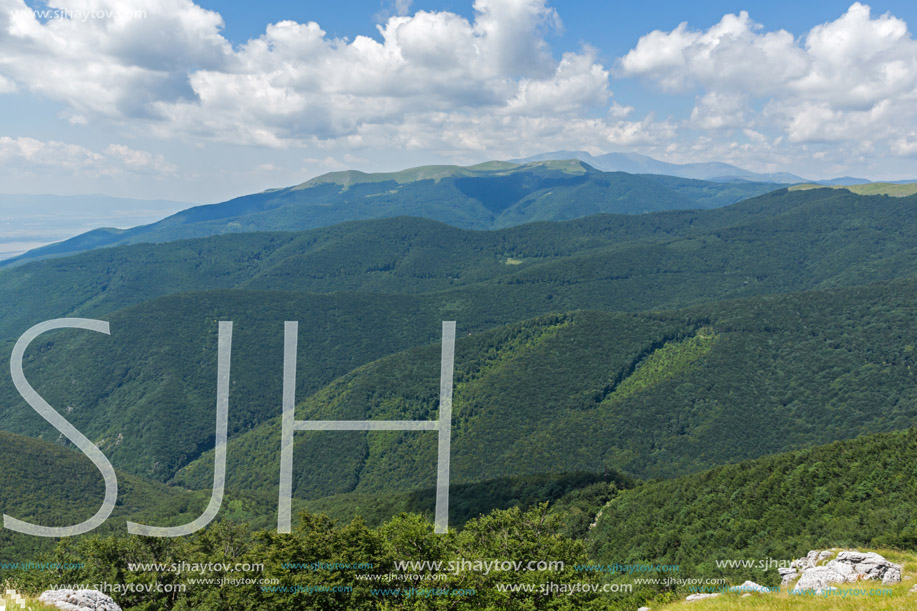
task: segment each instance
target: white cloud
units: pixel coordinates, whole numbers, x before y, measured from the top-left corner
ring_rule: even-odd
[[[704,129],[730,128],[747,126],[749,122],[746,96],[741,94],[717,92],[713,91],[707,93],[698,100],[691,114],[690,123],[693,127]]]
[[[15,83],[10,79],[0,75],[0,94],[13,93],[17,92],[18,88]]]
[[[683,23],[673,30],[649,32],[610,70],[591,46],[555,56],[548,41],[564,26],[547,0],[475,0],[472,19],[446,11],[414,11],[409,0],[384,0],[377,37],[333,38],[316,23],[284,21],[267,25],[263,34],[233,48],[222,34],[222,17],[187,0],[85,0],[89,10],[146,11],[146,18],[37,20],[22,0],[0,0],[0,94],[21,92],[60,102],[64,108],[57,116],[84,131],[112,128],[133,143],[147,137],[181,141],[199,147],[220,144],[304,150],[277,153],[278,167],[294,167],[307,154],[310,167],[345,160],[348,152],[377,159],[381,151],[418,151],[445,158],[516,157],[561,147],[599,151],[628,148],[682,162],[719,158],[759,169],[816,158],[804,146],[827,147],[823,161],[837,165],[841,153],[856,161],[864,155],[912,156],[917,123],[917,46],[904,21],[889,15],[872,15],[868,6],[855,2],[844,14],[797,37],[785,30],[767,31],[743,11],[700,31]],[[115,145],[99,151],[67,149],[64,143],[44,142],[45,147],[61,146],[62,160],[100,172],[168,174],[178,169],[160,156]],[[690,119],[659,119],[638,104],[615,101],[610,86],[610,75],[640,78],[689,102]],[[23,152],[7,158],[27,165]]]
[[[21,171],[39,174],[50,172],[67,175],[110,176],[125,174],[145,174],[162,175],[174,173],[177,169],[175,165],[167,162],[163,156],[129,148],[123,145],[109,145],[101,154],[79,145],[52,140],[44,141],[27,137],[10,138],[0,136],[0,171]]]
[[[896,153],[903,156],[917,156],[917,132],[911,130],[908,134],[897,139],[893,143],[893,147]]]
[[[80,10],[116,15],[111,18],[49,19],[43,24],[22,0],[0,0],[0,73],[32,92],[51,99],[66,102],[77,114],[122,117],[149,116],[152,100],[174,100],[194,97],[187,78],[188,72],[200,68],[215,69],[225,64],[231,56],[231,46],[221,35],[222,20],[218,13],[205,10],[187,0],[158,0],[154,3],[137,0],[84,0]],[[48,3],[48,10],[67,8],[59,0]],[[145,10],[146,18],[136,18],[131,15]]]
[[[177,170],[177,166],[166,161],[162,154],[154,154],[144,151],[132,149],[124,145],[111,144],[104,150],[108,157],[121,162],[128,170],[136,172],[148,172],[156,174],[172,174]]]
[[[882,151],[896,155],[908,154],[910,147],[900,139],[901,128],[917,128],[917,42],[910,36],[906,22],[889,14],[872,16],[869,6],[856,2],[836,20],[814,27],[798,41],[787,31],[766,32],[745,13],[724,16],[720,22],[705,31],[690,30],[685,23],[670,32],[655,31],[641,38],[636,46],[617,62],[618,75],[642,77],[668,92],[703,91],[686,126],[701,129],[753,127],[783,131],[785,147],[794,143],[844,143],[854,160],[858,151]],[[753,101],[759,101],[760,112],[752,111]],[[763,140],[749,136],[750,141],[762,144]]]
[[[95,20],[53,20],[41,23],[24,10],[23,0],[0,0],[0,72],[26,90],[67,104],[66,120],[78,124],[115,120],[134,135],[272,147],[386,148],[396,141],[411,149],[438,147],[476,151],[496,144],[493,154],[543,146],[523,139],[527,133],[552,134],[563,125],[609,144],[650,140],[669,129],[646,121],[623,121],[634,109],[610,101],[609,74],[590,47],[554,59],[546,37],[562,28],[560,17],[544,0],[474,0],[474,20],[444,11],[418,11],[409,16],[410,2],[400,0],[388,5],[393,14],[379,28],[379,41],[362,35],[350,40],[330,38],[318,24],[284,21],[268,25],[264,34],[234,49],[221,35],[221,17],[186,0],[129,1],[91,0],[86,8],[146,9],[147,19]],[[445,142],[444,128],[453,140]]]
[[[654,31],[639,40],[637,46],[619,60],[619,73],[624,76],[641,76],[653,81],[668,92],[685,91],[697,85],[730,91],[757,94],[770,93],[791,79],[800,77],[805,73],[808,63],[806,55],[795,42],[792,34],[783,30],[761,34],[761,26],[753,22],[746,11],[738,15],[728,14],[705,32],[689,30],[684,22],[671,32]]]
[[[33,138],[25,137],[13,138],[0,136],[0,167],[62,168],[75,171],[98,168],[103,160],[103,156],[78,145],[64,143],[57,141],[41,141]]]

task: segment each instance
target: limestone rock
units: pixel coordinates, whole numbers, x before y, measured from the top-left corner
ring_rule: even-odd
[[[799,571],[795,568],[782,567],[777,569],[778,573],[781,577],[781,585],[786,585],[790,583],[796,579],[799,575]]]
[[[790,569],[778,569],[784,586],[793,581],[800,570],[801,576],[795,586],[796,591],[810,590],[819,594],[830,588],[830,584],[846,583],[869,580],[881,580],[885,585],[900,583],[902,567],[888,561],[880,555],[873,552],[862,552],[855,550],[847,550],[836,553],[832,550],[812,550],[804,557],[792,562]]]
[[[833,583],[843,583],[847,581],[848,574],[840,572],[826,566],[807,568],[797,583],[795,589],[801,591],[807,591],[811,590],[818,594],[822,593],[826,589]]]
[[[735,592],[758,592],[769,593],[770,589],[767,587],[758,584],[752,581],[748,580],[741,584],[743,585],[730,587],[729,590]]]
[[[715,597],[720,596],[720,593],[697,593],[695,594],[690,594],[685,600],[689,602],[693,601],[706,599]]]
[[[120,607],[108,596],[96,590],[79,590],[63,589],[45,591],[39,596],[39,601],[65,611],[122,611]]]

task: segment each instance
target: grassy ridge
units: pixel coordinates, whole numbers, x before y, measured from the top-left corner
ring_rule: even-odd
[[[875,182],[871,183],[852,185],[840,185],[828,186],[813,184],[809,184],[795,185],[788,188],[790,191],[799,190],[805,190],[825,188],[836,189],[844,189],[860,195],[883,195],[895,197],[904,197],[917,194],[917,183],[909,183],[903,184],[893,183]]]

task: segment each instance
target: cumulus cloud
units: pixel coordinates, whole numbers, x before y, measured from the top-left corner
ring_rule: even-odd
[[[590,139],[614,144],[625,133],[627,141],[650,139],[669,128],[637,120],[625,121],[632,108],[610,103],[609,73],[590,47],[555,58],[546,38],[563,27],[559,15],[543,0],[475,0],[473,20],[445,11],[418,11],[408,16],[411,2],[400,0],[386,5],[392,13],[378,28],[379,39],[359,35],[352,40],[330,38],[319,24],[284,21],[267,25],[264,34],[235,48],[221,35],[222,17],[187,0],[89,0],[89,10],[146,11],[146,18],[38,20],[21,0],[0,0],[0,76],[19,88],[68,104],[68,120],[79,125],[108,118],[159,137],[200,139],[279,148],[297,146],[383,147],[398,141],[409,147],[441,146],[446,128],[456,149],[480,150],[482,143],[500,141],[499,151],[518,151],[533,144],[522,141],[521,133],[550,132],[567,125],[572,132],[590,132]]]
[[[145,151],[132,149],[124,145],[112,144],[105,149],[106,155],[111,159],[119,161],[126,169],[136,172],[146,172],[158,174],[172,174],[177,170],[177,166],[166,161],[163,155],[159,154],[152,154]]]
[[[911,148],[899,136],[902,126],[914,127],[917,114],[917,42],[910,35],[906,22],[889,14],[874,16],[868,6],[856,1],[839,19],[814,27],[798,40],[786,31],[766,32],[745,13],[725,15],[720,22],[704,31],[693,30],[683,23],[670,32],[654,31],[641,38],[636,46],[617,62],[618,75],[645,78],[666,92],[702,91],[687,125],[710,130],[755,126],[781,130],[786,136],[786,143],[847,143],[868,151],[880,145],[894,154],[906,154]],[[760,100],[761,113],[752,112],[749,99]]]
[[[21,0],[0,0],[0,74],[36,94],[68,104],[76,113],[112,117],[149,116],[152,100],[175,100],[195,97],[186,77],[191,70],[215,69],[225,64],[231,56],[231,46],[221,35],[222,19],[217,13],[200,8],[188,0],[158,0],[154,3],[137,0],[86,0],[79,5],[82,17],[66,12],[74,10],[58,1],[48,2],[48,14],[62,17],[41,19]]]
[[[695,127],[703,129],[716,129],[726,127],[741,127],[747,125],[749,121],[747,117],[748,111],[747,97],[743,94],[711,91],[707,93],[697,101],[690,118],[690,124]]]
[[[8,171],[13,170],[38,173],[49,171],[92,176],[111,176],[125,174],[152,174],[156,175],[171,174],[177,170],[176,166],[166,161],[163,156],[114,144],[110,145],[102,152],[96,152],[79,145],[52,140],[44,141],[28,137],[13,138],[0,136],[0,170]]]
[[[264,35],[241,46],[227,70],[198,70],[189,77],[197,100],[157,103],[158,112],[170,119],[166,127],[268,146],[332,140],[351,146],[379,146],[394,140],[420,148],[441,138],[427,136],[441,124],[462,125],[476,131],[476,121],[487,123],[508,141],[516,140],[513,127],[524,118],[560,117],[575,121],[591,108],[606,106],[611,95],[608,71],[598,63],[591,49],[566,54],[558,61],[554,60],[542,33],[560,25],[556,13],[541,0],[476,0],[476,19],[472,22],[452,13],[419,11],[412,16],[395,16],[379,27],[381,42],[361,35],[351,42],[330,39],[317,23],[282,22],[268,26]],[[480,134],[456,134],[455,146],[476,149],[486,137]],[[596,126],[608,133],[617,126],[610,124]]]
[[[14,138],[8,137],[0,137],[0,165],[5,167],[62,168],[75,171],[99,168],[104,157],[81,146],[57,141],[41,141],[33,138],[25,137]]]

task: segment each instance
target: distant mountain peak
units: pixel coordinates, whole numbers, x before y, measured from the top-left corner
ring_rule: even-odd
[[[522,164],[537,161],[575,159],[607,172],[616,171],[638,174],[656,174],[711,181],[728,182],[738,180],[792,184],[797,183],[812,182],[787,172],[767,173],[757,173],[724,162],[713,162],[677,164],[660,161],[648,156],[630,152],[614,152],[596,156],[584,151],[557,151],[509,161]]]
[[[325,184],[337,184],[346,189],[355,184],[373,183],[393,181],[399,184],[404,184],[424,180],[432,180],[436,182],[446,178],[496,176],[541,169],[551,171],[557,171],[569,174],[583,174],[594,169],[573,158],[560,160],[535,160],[524,163],[518,163],[503,161],[490,161],[469,166],[449,165],[432,165],[420,166],[394,172],[369,173],[356,170],[335,171],[321,175],[294,187],[293,190],[305,189]]]

